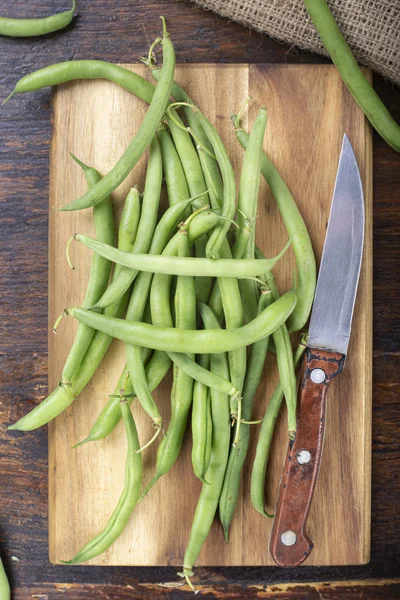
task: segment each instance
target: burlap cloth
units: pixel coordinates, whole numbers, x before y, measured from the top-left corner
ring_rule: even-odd
[[[400,0],[329,0],[330,7],[346,39],[353,51],[359,63],[370,67],[400,85]],[[192,0],[204,8],[211,9],[221,15],[285,42],[322,54],[326,54],[320,40],[306,11],[302,0]]]

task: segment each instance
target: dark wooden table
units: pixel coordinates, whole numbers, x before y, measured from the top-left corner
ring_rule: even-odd
[[[164,582],[176,582],[176,568],[116,568],[51,566],[48,561],[47,534],[47,432],[44,428],[29,434],[7,433],[5,425],[19,418],[45,397],[47,389],[47,278],[48,178],[50,123],[50,89],[34,94],[16,98],[0,110],[0,232],[0,316],[1,320],[0,397],[0,550],[12,583],[15,600],[63,600],[143,598],[193,598],[188,589],[178,590]],[[374,353],[372,515],[372,548],[370,565],[350,567],[305,567],[290,571],[277,568],[230,568],[198,569],[196,578],[204,598],[264,598],[326,600],[356,598],[400,598],[399,561],[398,501],[400,497],[398,462],[400,458],[399,346],[400,216],[400,157],[374,134]],[[164,0],[79,0],[80,16],[67,31],[41,39],[19,40],[0,38],[0,98],[5,98],[20,76],[51,63],[74,59],[92,58],[131,63],[146,52],[149,43],[160,31],[159,14],[166,15],[179,62],[323,62],[322,58],[286,46],[197,8],[189,3]],[[0,14],[44,15],[65,8],[69,0],[15,0],[11,3],[0,0]],[[376,76],[375,87],[395,117],[400,122],[400,89]]]

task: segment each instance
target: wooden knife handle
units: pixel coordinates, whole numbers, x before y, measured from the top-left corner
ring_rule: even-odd
[[[314,544],[307,534],[305,528],[317,480],[322,454],[325,425],[325,410],[327,390],[333,378],[343,370],[345,355],[339,353],[307,348],[303,362],[299,394],[297,427],[296,438],[289,445],[282,475],[269,549],[273,560],[281,567],[296,567],[309,556]]]

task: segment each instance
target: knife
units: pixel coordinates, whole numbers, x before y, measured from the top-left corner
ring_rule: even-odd
[[[327,230],[311,316],[306,352],[303,361],[299,392],[297,431],[295,439],[289,443],[281,481],[269,547],[272,558],[281,567],[296,567],[309,557],[314,545],[306,531],[306,524],[317,480],[322,454],[325,426],[326,398],[328,389],[332,381],[343,369],[346,357],[362,258],[364,231],[364,201],[361,179],[355,155],[349,140],[345,133],[342,145]]]

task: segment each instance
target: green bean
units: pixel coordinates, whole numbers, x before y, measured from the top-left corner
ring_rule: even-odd
[[[265,511],[265,500],[264,496],[266,472],[272,438],[275,424],[283,399],[283,389],[280,382],[276,388],[270,400],[264,416],[260,430],[251,476],[251,501],[254,508],[261,514],[267,517],[272,517]],[[294,365],[297,366],[305,350],[305,343],[301,342],[294,353]]]
[[[209,191],[210,198],[213,209],[221,208],[221,204],[223,195],[223,184],[217,160],[211,156],[213,148],[202,126],[197,112],[190,106],[182,106],[183,110],[185,114],[189,127],[188,131],[194,134],[194,136],[207,187]],[[150,60],[142,60],[149,67],[154,77],[158,82],[161,72]],[[178,93],[177,100],[185,101],[194,104],[191,100],[183,91],[183,90],[174,84],[173,90]]]
[[[240,397],[240,391],[228,380],[221,378],[202,366],[196,362],[186,354],[173,352],[168,352],[169,356],[176,365],[195,380],[209,387],[228,394],[230,396]]]
[[[92,307],[101,297],[107,287],[111,270],[111,263],[103,258],[98,256],[93,256],[92,263],[86,293],[83,305],[86,309]],[[78,328],[73,344],[66,360],[61,377],[61,381],[68,384],[79,366],[95,332],[91,329],[81,324]],[[93,215],[96,234],[96,238],[108,244],[114,245],[114,222],[111,198],[108,197],[93,208]],[[83,170],[89,187],[94,185],[102,178],[96,169],[87,166],[83,163],[73,156],[74,160],[78,163]],[[128,193],[127,203],[131,204],[131,198]]]
[[[364,75],[353,56],[352,52],[334,18],[325,0],[304,0],[305,7],[329,55],[336,66],[343,81],[371,124],[386,142],[396,151],[400,153],[400,127],[394,120],[385,106]]]
[[[30,431],[44,425],[59,415],[71,405],[91,379],[106,353],[111,343],[113,338],[107,334],[96,331],[79,368],[71,379],[70,385],[66,385],[61,382],[50,395],[31,411],[17,422],[9,427],[10,430]],[[130,207],[129,202],[122,214],[118,234],[118,246],[127,251],[131,251],[130,241],[133,241],[135,235],[133,223],[137,223],[137,210]],[[129,297],[128,291],[120,300],[104,310],[103,315],[107,317],[121,317],[125,310]],[[118,276],[119,265],[114,271],[112,279]]]
[[[238,223],[239,227],[237,237],[239,242],[242,232],[245,227],[247,218],[251,223],[255,223],[257,215],[260,180],[261,161],[263,141],[267,122],[267,112],[265,108],[261,108],[258,113],[249,137],[249,141],[244,155],[239,189],[238,214]],[[250,279],[245,278],[239,282],[243,302],[245,319],[248,321],[252,320],[257,313],[258,296],[255,282]],[[255,247],[255,226],[251,231],[250,238],[246,246],[243,254],[244,258],[253,258]]]
[[[211,349],[213,353],[224,352],[252,344],[265,336],[269,335],[284,323],[296,304],[296,293],[292,290],[287,292],[252,321],[240,328],[219,331],[209,330],[187,330],[172,328],[164,328],[143,323],[131,322],[98,314],[88,310],[79,308],[68,309],[68,313],[80,321],[127,343],[134,343],[151,348],[168,352],[182,352],[192,354],[198,354],[209,353]]]
[[[189,585],[193,588],[189,578],[193,573],[192,569],[196,561],[210,529],[217,509],[224,478],[228,458],[230,442],[230,413],[228,396],[211,388],[212,441],[210,461],[200,495],[196,508],[188,544],[185,552],[182,576],[186,578]],[[221,377],[225,378],[229,377],[229,369],[226,355],[211,353],[210,358],[210,367],[213,372]],[[209,307],[200,303],[199,309],[206,328],[211,327],[210,331],[218,331],[219,322]]]
[[[121,184],[136,164],[153,138],[167,106],[172,85],[175,63],[175,56],[173,46],[166,30],[165,21],[162,17],[164,34],[161,42],[163,47],[164,61],[161,77],[153,95],[150,106],[135,137],[111,171],[95,186],[81,197],[60,209],[65,211],[74,210],[80,210],[94,205],[102,200]]]
[[[290,191],[267,155],[263,153],[261,160],[261,172],[270,188],[288,233],[295,256],[298,274],[297,290],[298,294],[298,304],[289,319],[287,324],[289,331],[297,331],[303,328],[309,317],[314,296],[316,281],[316,264],[311,242],[306,226]],[[246,148],[248,143],[249,135],[240,127],[240,123],[236,120],[236,136],[241,145]]]
[[[246,423],[241,423],[240,436],[237,445],[231,447],[221,495],[219,502],[219,515],[223,528],[226,542],[228,542],[230,524],[232,520],[238,499],[242,469],[246,458],[249,443],[250,431],[250,425]],[[265,337],[251,346],[243,391],[242,410],[242,416],[244,421],[250,421],[252,413],[253,400],[262,376],[269,342],[269,337]],[[268,289],[261,293],[258,305],[258,314],[271,304],[272,298],[272,294]]]
[[[222,206],[222,216],[227,218],[213,232],[207,244],[206,253],[207,257],[213,258],[218,253],[223,242],[230,227],[229,222],[235,215],[236,189],[235,178],[233,168],[221,138],[212,124],[201,112],[188,95],[178,84],[173,83],[172,90],[173,95],[179,103],[185,103],[194,107],[198,125],[201,126],[216,156],[216,159],[221,172],[223,185]],[[157,69],[153,69],[154,76],[161,77],[162,72],[157,76]],[[193,136],[194,131],[189,127],[190,132]]]
[[[174,363],[173,370],[173,382],[171,394],[171,415],[166,434],[161,443],[157,452],[156,471],[151,481],[144,491],[141,497],[145,496],[159,478],[170,470],[175,463],[180,453],[189,413],[192,402],[193,386],[193,378]],[[177,285],[175,295],[175,320],[177,331],[182,330],[190,331],[196,329],[196,297],[194,281],[194,277],[180,276],[177,280]],[[187,232],[187,222],[181,226],[179,234],[178,254],[181,258],[189,255],[190,247]],[[193,353],[191,358],[195,358]]]
[[[1,558],[0,559],[0,597],[4,600],[10,600],[11,596],[11,591],[10,586]]]
[[[290,240],[276,257],[262,260],[250,259],[237,260],[233,259],[218,259],[169,256],[155,256],[147,254],[134,254],[123,252],[88,236],[80,234],[75,234],[75,239],[102,256],[135,271],[144,271],[169,275],[235,278],[257,276],[272,268],[284,254],[290,244]]]
[[[169,204],[172,205],[189,197],[189,192],[183,168],[177,151],[174,143],[167,129],[164,127],[160,129],[158,134],[163,165],[163,170],[167,188]]]
[[[222,306],[225,317],[226,325],[227,329],[235,329],[243,325],[244,313],[238,282],[236,279],[225,277],[219,277],[214,288],[218,285],[219,292],[221,299],[221,305],[216,302],[220,297],[212,294],[210,299],[209,306],[216,314],[218,319],[222,313],[218,312]],[[243,346],[228,353],[231,380],[233,385],[239,390],[242,390],[246,369],[246,348]],[[219,255],[224,259],[231,259],[232,255],[228,242],[224,240],[219,251]],[[232,418],[236,419],[238,412],[238,402],[241,396],[232,396],[230,400],[231,412]]]
[[[0,17],[0,35],[11,37],[32,37],[41,36],[61,30],[68,26],[73,19],[76,8],[76,0],[72,0],[72,7],[70,10],[44,18],[37,18],[27,19]]]
[[[114,83],[134,94],[141,99],[150,104],[156,87],[150,82],[135,73],[117,65],[103,61],[97,60],[77,60],[75,61],[67,61],[51,65],[33,72],[21,78],[17,83],[14,89],[4,103],[19,93],[28,93],[40,90],[44,88],[78,80],[103,79]]]
[[[194,474],[202,481],[204,481],[204,476],[209,464],[211,449],[212,421],[211,420],[211,401],[208,386],[195,379],[193,390],[192,411],[192,451],[191,455]],[[209,370],[209,355],[204,354],[198,356],[198,363],[199,367]]]
[[[124,488],[118,503],[108,523],[103,531],[86,545],[70,560],[65,562],[65,564],[76,564],[88,561],[108,549],[120,535],[127,525],[139,498],[143,471],[142,459],[139,451],[139,442],[136,428],[132,414],[127,404],[126,400],[122,400],[120,404],[122,414],[124,421],[127,440],[128,441]]]
[[[191,196],[199,196],[199,201],[197,207],[205,206],[208,202],[208,192],[198,155],[193,145],[191,137],[183,123],[174,108],[170,107],[167,111],[167,120],[185,175]],[[205,301],[208,297],[212,284],[211,278],[199,279],[195,278],[196,293],[197,301]],[[207,238],[200,238],[195,245],[195,257],[205,257]]]
[[[294,439],[297,425],[296,405],[297,403],[297,391],[295,369],[293,362],[293,353],[289,333],[286,324],[284,324],[271,334],[274,342],[276,352],[279,374],[283,389],[287,407],[288,415],[288,431],[289,439]],[[267,271],[264,277],[272,293],[274,300],[279,299],[279,293],[271,272]],[[259,258],[263,258],[263,253],[258,248],[256,254]]]
[[[157,220],[162,181],[162,166],[161,155],[159,145],[156,137],[154,137],[151,143],[142,206],[141,216],[135,242],[131,252],[137,254],[146,253],[150,245],[151,240]],[[139,272],[124,267],[105,292],[100,300],[96,303],[96,308],[104,308],[114,302],[125,293],[132,283]]]

